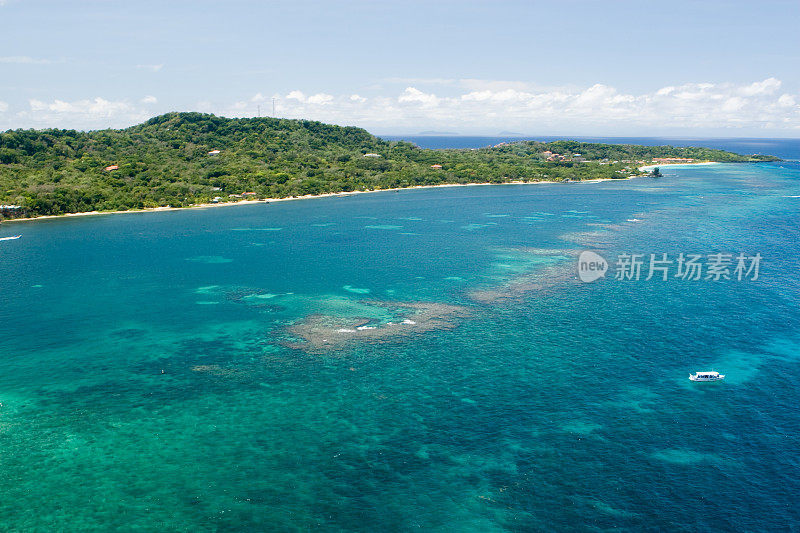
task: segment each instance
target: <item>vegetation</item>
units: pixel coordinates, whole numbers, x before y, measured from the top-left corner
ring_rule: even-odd
[[[201,113],[168,113],[128,129],[85,132],[70,130],[14,130],[0,133],[0,204],[20,205],[23,209],[0,211],[0,216],[53,215],[76,212],[137,209],[164,206],[186,206],[214,201],[237,201],[245,191],[258,198],[271,198],[452,183],[500,183],[513,181],[566,180],[625,177],[639,173],[636,166],[661,156],[730,162],[776,160],[766,156],[742,156],[724,151],[701,148],[648,147],[559,141],[548,143],[526,141],[473,150],[427,150],[405,142],[386,142],[359,128],[334,126],[312,121],[267,118],[229,119]]]

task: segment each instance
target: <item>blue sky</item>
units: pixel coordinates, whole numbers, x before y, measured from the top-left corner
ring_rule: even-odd
[[[0,0],[0,129],[23,127],[65,127],[85,129],[126,126],[171,110],[198,110],[229,116],[271,114],[273,97],[278,116],[313,119],[365,127],[375,133],[412,133],[429,130],[488,135],[508,130],[525,134],[751,136],[800,137],[800,1],[780,1],[517,1],[340,2],[72,1]]]

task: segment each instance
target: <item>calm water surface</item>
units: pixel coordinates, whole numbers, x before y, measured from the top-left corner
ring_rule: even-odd
[[[593,183],[439,188],[201,210],[77,218],[2,225],[0,236],[22,233],[24,238],[0,243],[0,529],[38,531],[132,529],[168,531],[247,530],[479,531],[608,530],[760,531],[798,528],[800,483],[800,332],[800,163],[668,168],[664,178]],[[588,285],[577,280],[576,254],[592,249],[614,264],[619,254],[760,253],[763,257],[758,280],[614,280],[613,274]],[[691,384],[688,373],[713,368],[728,375],[724,383]]]

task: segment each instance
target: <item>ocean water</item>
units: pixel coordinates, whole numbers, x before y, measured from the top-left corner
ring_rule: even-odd
[[[548,531],[621,530],[738,531],[796,530],[800,525],[800,392],[796,384],[800,371],[800,163],[775,163],[664,168],[665,177],[589,183],[482,186],[410,190],[224,208],[72,218],[0,225],[0,237],[21,233],[23,238],[0,245],[0,529],[37,531],[136,530],[163,531]],[[625,254],[742,254],[762,257],[758,279],[684,280],[680,279],[614,280],[614,264]],[[609,261],[607,276],[589,284],[578,280],[576,257],[591,249]],[[728,375],[722,383],[690,383],[688,373],[712,368]]]

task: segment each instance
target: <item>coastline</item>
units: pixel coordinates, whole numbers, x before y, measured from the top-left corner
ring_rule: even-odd
[[[162,212],[237,206],[331,197],[338,197],[362,194],[433,188],[506,185],[520,185],[597,183],[608,181],[616,181],[632,179],[641,176],[628,176],[619,178],[602,178],[567,182],[547,180],[535,181],[515,181],[500,183],[453,183],[433,185],[424,185],[405,187],[341,192],[278,198],[270,198],[254,200],[242,200],[234,202],[205,203],[182,207],[173,207],[167,206],[151,208],[109,211],[94,211],[48,215],[2,220],[2,223],[29,222],[41,220],[77,217],[122,214]]]
[[[689,166],[708,165],[716,165],[722,163],[711,161],[706,161],[704,162],[680,163],[672,163],[656,164],[643,166],[638,168],[639,171],[649,172],[656,168],[671,167]]]

